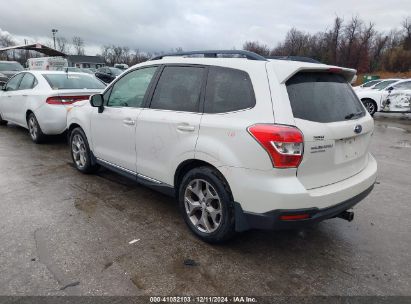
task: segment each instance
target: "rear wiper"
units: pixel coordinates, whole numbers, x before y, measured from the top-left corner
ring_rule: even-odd
[[[345,116],[345,118],[346,120],[353,119],[353,118],[361,116],[363,113],[362,111],[355,113],[351,113]]]

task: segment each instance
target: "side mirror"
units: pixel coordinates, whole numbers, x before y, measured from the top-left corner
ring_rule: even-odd
[[[387,91],[391,91],[394,90],[394,87],[391,86],[387,88]]]
[[[104,109],[104,99],[102,94],[95,94],[90,97],[90,103],[92,107],[97,107],[98,109],[98,113],[102,113]]]

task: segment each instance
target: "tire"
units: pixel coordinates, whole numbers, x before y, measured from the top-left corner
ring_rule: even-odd
[[[234,204],[227,183],[218,171],[210,167],[199,167],[191,170],[184,176],[179,187],[179,206],[183,217],[190,230],[198,237],[204,241],[210,243],[221,243],[233,237],[235,233],[234,226]]]
[[[372,100],[370,99],[366,99],[362,101],[365,107],[371,116],[373,116],[375,113],[377,109],[376,103]]]
[[[0,115],[0,125],[3,126],[7,125],[8,122],[5,120],[3,120],[1,114]]]
[[[30,113],[27,119],[27,124],[29,131],[30,136],[33,142],[37,144],[43,143],[46,138],[46,135],[42,132],[41,128],[34,114],[35,113]]]
[[[92,159],[92,154],[88,143],[87,138],[84,132],[81,128],[75,128],[70,134],[70,139],[69,143],[70,145],[70,151],[73,162],[77,170],[83,173],[87,174],[96,172],[100,166],[97,164],[93,164]]]

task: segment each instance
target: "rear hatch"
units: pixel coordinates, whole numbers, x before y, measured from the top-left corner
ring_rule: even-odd
[[[307,190],[331,184],[348,178],[360,172],[368,163],[368,149],[374,125],[373,120],[366,112],[363,106],[356,96],[347,80],[347,76],[337,70],[331,69],[320,71],[300,71],[285,82],[296,126],[302,131],[304,138],[304,154],[303,159],[297,170],[297,176]]]

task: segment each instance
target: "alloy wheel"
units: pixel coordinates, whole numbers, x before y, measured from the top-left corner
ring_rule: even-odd
[[[84,168],[87,162],[87,152],[85,143],[83,139],[79,134],[75,134],[73,137],[72,142],[72,152],[73,158],[78,168]]]
[[[365,101],[365,106],[367,110],[370,114],[374,114],[375,110],[375,106],[373,102],[367,101],[366,103]]]
[[[208,182],[202,179],[194,179],[186,186],[184,197],[184,202],[185,210],[189,219],[195,228],[204,233],[211,233],[218,229],[222,221],[222,205],[220,197],[212,185]]]
[[[38,127],[37,122],[34,116],[32,116],[34,115],[30,116],[28,123],[29,131],[31,138],[35,141],[37,139],[38,135]]]

